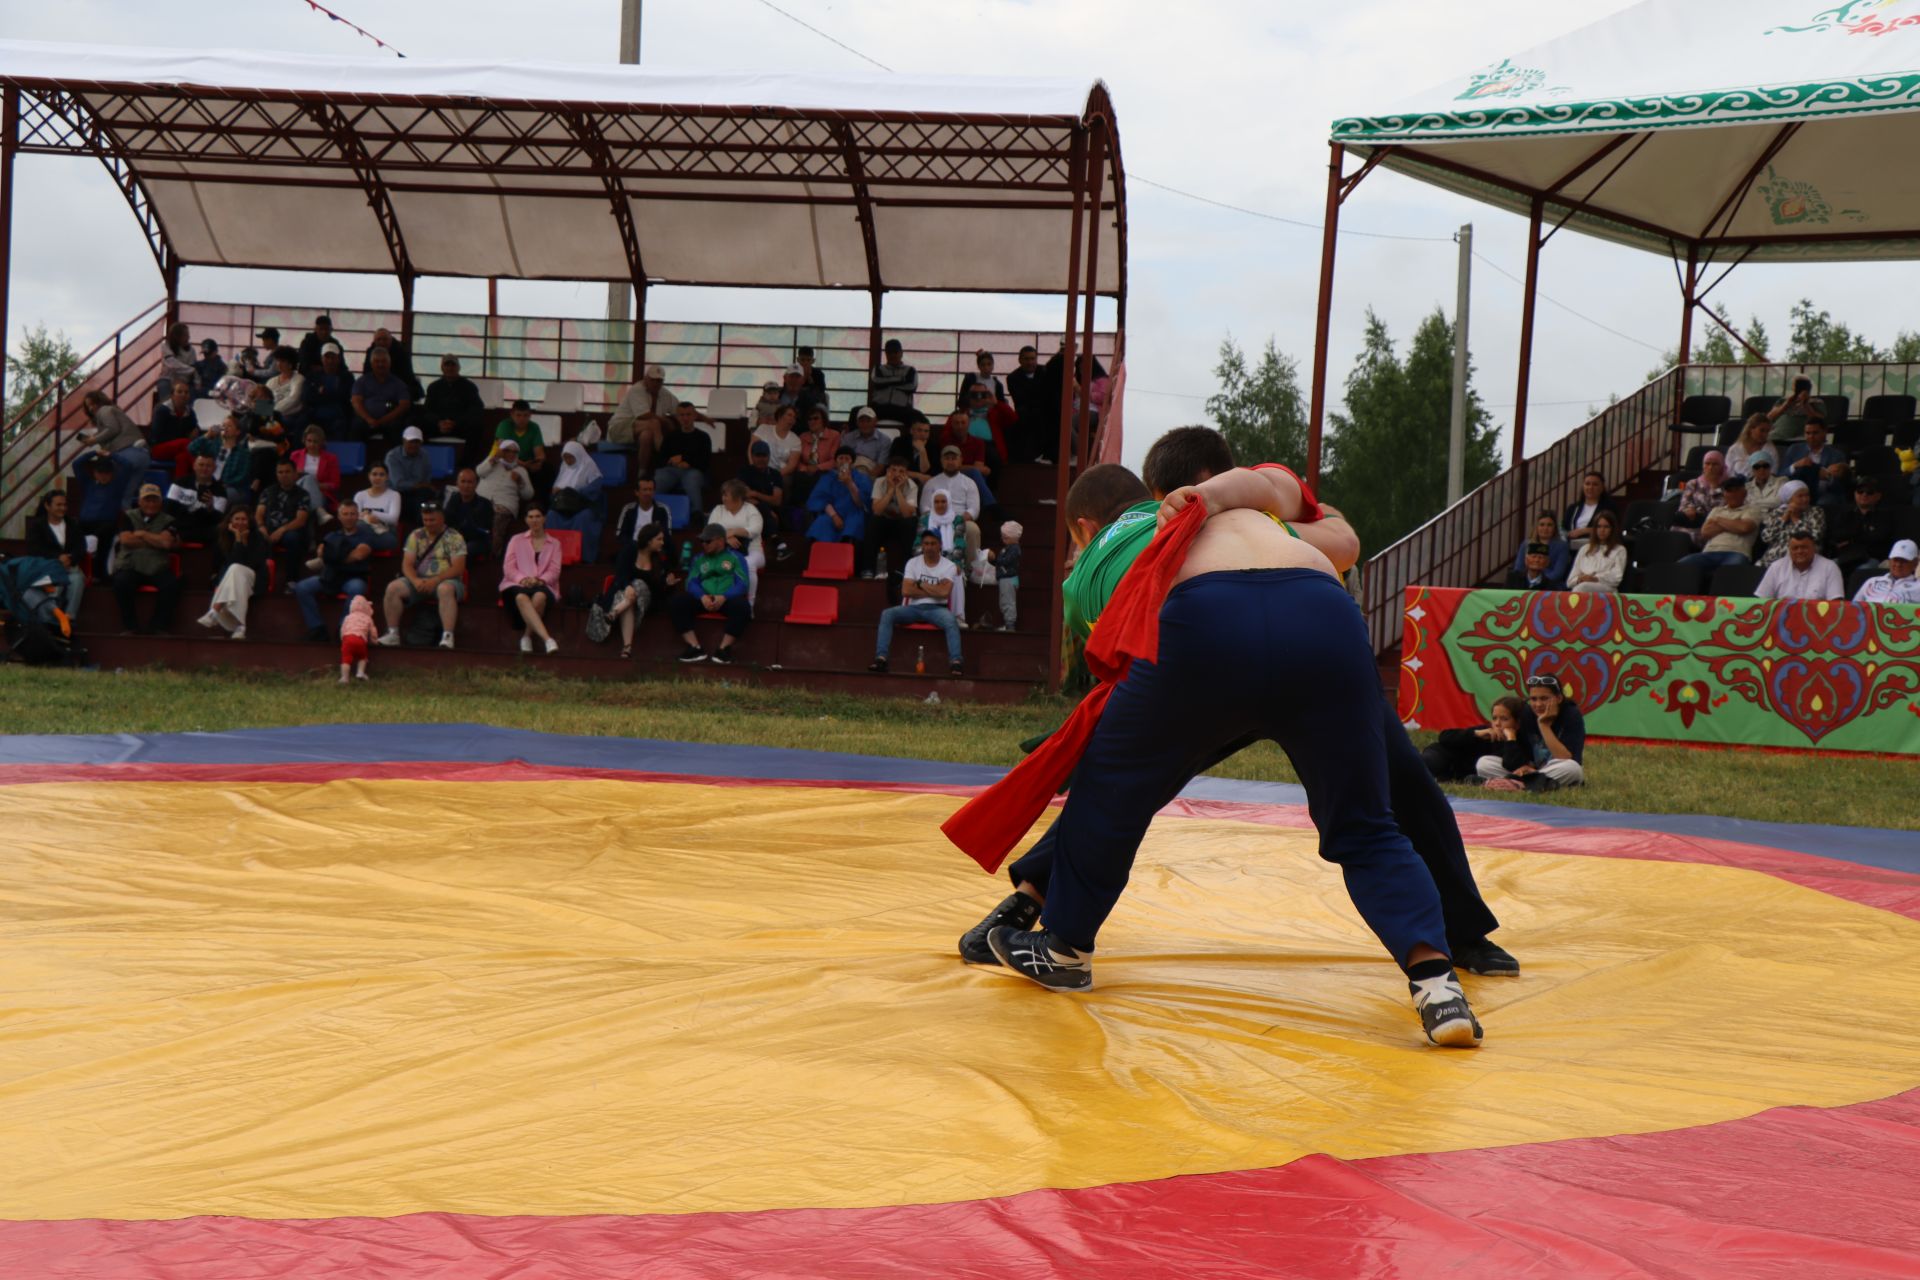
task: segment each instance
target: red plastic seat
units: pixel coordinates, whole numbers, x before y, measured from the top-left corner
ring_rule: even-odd
[[[583,558],[583,537],[581,531],[569,529],[553,529],[548,531],[548,536],[557,540],[562,548],[562,566],[580,563]]]
[[[850,542],[835,543],[815,542],[811,545],[808,563],[802,576],[811,579],[838,580],[852,580],[855,570],[855,548]]]
[[[170,558],[170,570],[176,579],[180,578],[181,572],[181,556],[177,553],[171,553]],[[136,593],[153,594],[159,594],[156,586],[144,584],[136,588]]]
[[[799,585],[794,588],[790,609],[785,621],[792,624],[827,626],[837,622],[839,611],[839,597],[837,588],[824,586]]]

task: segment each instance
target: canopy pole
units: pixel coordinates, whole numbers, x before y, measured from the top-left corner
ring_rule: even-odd
[[[1076,424],[1080,464],[1084,469],[1093,458],[1091,388],[1093,381],[1093,339],[1098,288],[1099,251],[1103,228],[1104,162],[1105,135],[1103,130],[1094,130],[1092,136],[1088,168],[1091,191],[1083,328],[1078,385],[1083,388]]]
[[[490,276],[487,280],[487,313],[482,345],[481,362],[481,376],[490,376],[490,364],[495,327],[494,320],[498,313],[498,278]]]
[[[635,313],[633,323],[632,344],[633,362],[631,383],[639,382],[645,366],[647,351],[647,304],[648,290],[643,279],[635,288]]]
[[[1686,266],[1682,287],[1682,314],[1676,366],[1678,370],[1674,388],[1673,423],[1679,424],[1685,396],[1686,372],[1690,362],[1691,333],[1694,310],[1697,304],[1695,294],[1701,274],[1699,263],[1699,241],[1689,241]],[[1670,468],[1677,468],[1680,462],[1681,431],[1675,430],[1670,433]]]
[[[0,406],[4,406],[6,389],[6,363],[4,357],[8,339],[11,246],[15,177],[14,163],[20,114],[20,89],[8,85],[0,95]]]
[[[883,337],[883,303],[884,291],[877,287],[870,290],[870,311],[869,356],[868,367],[870,372],[881,364],[881,348]]]
[[[411,273],[403,273],[399,278],[402,300],[401,323],[401,341],[411,359],[413,353],[414,303],[414,292],[415,276]]]
[[[1310,396],[1306,467],[1309,484],[1317,487],[1320,480],[1330,319],[1340,205],[1343,197],[1342,182],[1344,147],[1337,142],[1330,145],[1327,194],[1323,224],[1323,237]]]
[[[178,260],[169,255],[163,274],[166,295],[165,324],[169,329],[179,321],[180,267]]]
[[[1527,527],[1526,514],[1529,504],[1528,469],[1525,451],[1525,431],[1527,418],[1539,258],[1544,207],[1543,196],[1534,195],[1531,204],[1519,347],[1513,446],[1514,465],[1517,471],[1518,499],[1515,511],[1523,530]]]
[[[1072,454],[1073,401],[1075,386],[1075,321],[1079,298],[1082,231],[1086,191],[1087,129],[1079,126],[1073,134],[1069,164],[1074,201],[1071,217],[1065,316],[1061,354],[1062,382],[1059,410],[1059,430],[1055,453],[1057,530],[1053,552],[1053,575],[1056,596],[1049,610],[1049,693],[1059,693],[1065,678],[1063,606],[1067,551],[1070,539],[1067,503]]]

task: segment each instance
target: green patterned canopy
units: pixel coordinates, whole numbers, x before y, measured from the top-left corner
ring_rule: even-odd
[[[1662,253],[1690,241],[1725,241],[1720,258],[1749,253],[1754,260],[1920,258],[1920,0],[1650,0],[1562,38],[1498,61],[1424,95],[1397,112],[1336,120],[1331,137],[1364,157],[1384,148],[1383,166],[1524,214],[1542,196],[1552,222],[1573,210],[1569,227]]]

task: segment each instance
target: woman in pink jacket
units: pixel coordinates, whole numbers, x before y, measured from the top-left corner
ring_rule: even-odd
[[[544,624],[544,613],[559,598],[562,554],[560,542],[547,534],[544,508],[530,503],[522,515],[528,528],[510,539],[503,555],[500,597],[515,630],[526,632],[520,640],[521,653],[532,653],[534,638],[542,640],[547,654],[557,653],[559,646]]]

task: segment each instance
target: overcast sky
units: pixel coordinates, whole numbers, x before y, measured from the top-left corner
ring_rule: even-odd
[[[1128,174],[1291,219],[1319,222],[1330,120],[1390,108],[1429,87],[1630,6],[1617,0],[1545,5],[1504,0],[1347,0],[1339,5],[1213,0],[1174,6],[1142,0],[775,0],[783,8],[897,71],[1099,77],[1112,88]],[[1158,430],[1202,419],[1219,341],[1229,333],[1250,349],[1272,337],[1306,369],[1311,356],[1319,233],[1195,203],[1134,180],[1130,186],[1131,272],[1128,454],[1136,459]],[[1529,454],[1576,426],[1610,393],[1630,391],[1678,336],[1679,304],[1672,266],[1663,258],[1564,234],[1543,253],[1542,292],[1641,342],[1612,335],[1544,303],[1536,331]],[[11,327],[43,322],[87,348],[162,292],[158,275],[122,199],[94,163],[30,156],[18,161]],[[11,38],[378,55],[377,48],[295,0],[58,0],[0,0],[0,32]],[[327,0],[329,6],[414,56],[617,61],[617,0]],[[869,64],[753,0],[645,0],[643,60],[685,69],[854,71]],[[1343,237],[1329,378],[1336,395],[1350,367],[1369,305],[1403,341],[1424,313],[1454,304],[1454,245]],[[1881,266],[1746,266],[1717,291],[1740,320],[1757,311],[1780,344],[1792,300],[1807,294],[1881,343],[1910,326],[1919,271]],[[1518,276],[1524,263],[1525,222],[1397,175],[1377,173],[1346,204],[1344,227],[1446,239],[1463,221],[1475,224],[1477,250]],[[866,324],[866,296],[657,289],[648,307],[655,319]],[[387,279],[189,269],[183,296],[209,300],[397,306],[399,290]],[[1477,387],[1504,429],[1512,422],[1519,286],[1476,263],[1471,318]],[[1062,309],[1054,300],[894,294],[886,304],[889,322],[922,327],[1058,327]],[[605,286],[502,283],[503,312],[601,315]],[[485,311],[484,282],[425,280],[417,292],[421,309]]]

